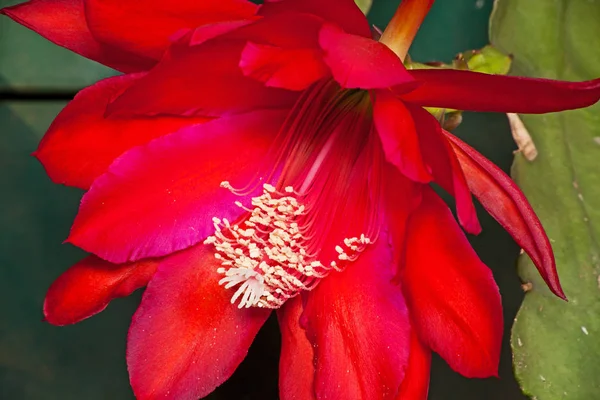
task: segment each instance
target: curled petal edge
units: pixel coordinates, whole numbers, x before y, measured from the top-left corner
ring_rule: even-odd
[[[481,154],[449,132],[444,131],[445,136],[451,144],[465,173],[470,190],[478,199],[491,216],[505,229],[530,257],[544,280],[555,295],[562,299],[567,300],[559,280],[554,255],[550,242],[539,219],[523,193],[508,175]]]

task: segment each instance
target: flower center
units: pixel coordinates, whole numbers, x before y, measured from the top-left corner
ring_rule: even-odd
[[[335,246],[338,260],[324,264],[305,246],[306,238],[303,223],[305,208],[297,199],[293,187],[285,187],[285,193],[280,193],[272,185],[264,184],[262,196],[252,198],[253,209],[246,208],[240,203],[235,203],[249,213],[240,224],[231,225],[227,219],[213,218],[215,234],[207,238],[204,243],[213,245],[216,251],[215,256],[223,265],[216,271],[224,276],[219,282],[226,290],[239,285],[231,300],[232,304],[240,299],[238,308],[255,306],[263,308],[279,308],[286,300],[295,296],[304,290],[310,290],[316,286],[318,282],[333,270],[342,271],[347,263],[355,260],[359,253],[370,243],[370,239],[364,236],[345,239],[342,246]],[[221,184],[226,188],[230,187],[226,181]]]
[[[246,213],[233,223],[225,219],[213,218],[215,233],[206,239],[205,244],[215,246],[215,257],[222,263],[217,271],[224,276],[218,283],[226,289],[236,288],[231,301],[241,307],[279,308],[287,300],[306,290],[311,290],[325,277],[334,271],[341,271],[357,258],[366,247],[377,239],[379,226],[380,165],[383,159],[377,136],[373,131],[371,100],[367,92],[343,90],[333,81],[322,81],[305,91],[290,113],[273,145],[267,169],[259,172],[257,182],[277,182],[273,185],[264,184],[262,194],[252,197],[249,205],[235,202]],[[248,197],[259,186],[250,184],[244,188],[234,188],[227,182],[222,182],[221,186],[240,196]]]

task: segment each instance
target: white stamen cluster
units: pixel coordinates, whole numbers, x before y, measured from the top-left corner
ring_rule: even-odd
[[[252,198],[253,209],[246,208],[238,201],[236,205],[248,211],[249,215],[240,226],[231,223],[226,219],[213,218],[215,233],[206,239],[204,243],[214,245],[216,252],[214,257],[221,261],[221,267],[216,271],[225,276],[218,282],[226,289],[239,285],[231,300],[232,305],[241,297],[238,307],[278,308],[288,299],[297,295],[303,290],[310,290],[316,286],[322,277],[327,276],[332,269],[341,271],[347,262],[354,261],[371,241],[366,237],[344,239],[344,247],[336,246],[341,268],[334,260],[326,267],[313,254],[309,254],[304,244],[304,237],[298,221],[305,212],[305,207],[294,197],[295,193],[293,187],[285,187],[285,193],[280,193],[272,185],[264,184],[262,196]],[[233,191],[228,182],[222,182],[221,186]]]

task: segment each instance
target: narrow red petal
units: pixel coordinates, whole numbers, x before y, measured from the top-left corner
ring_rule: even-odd
[[[403,99],[418,105],[463,110],[501,112],[530,113],[545,113],[585,107],[596,103],[600,98],[600,79],[582,82],[570,82],[486,74],[469,71],[453,70],[420,69],[411,71],[412,76],[422,84],[413,91],[402,95]]]
[[[430,182],[432,178],[423,160],[420,147],[416,126],[411,114],[402,101],[398,100],[392,93],[386,90],[378,90],[375,94],[375,99],[373,107],[373,113],[374,123],[385,153],[387,161],[397,167],[399,171],[412,180],[425,183]]]
[[[22,25],[34,31],[57,45],[64,47],[87,58],[94,60],[123,72],[131,72],[149,69],[153,64],[152,60],[131,53],[99,41],[94,38],[88,28],[84,11],[84,0],[32,0],[14,6],[1,9],[0,14],[5,14]]]
[[[251,77],[262,82],[267,86],[295,90],[303,90],[329,73],[327,66],[323,62],[321,53],[315,49],[285,49],[273,46],[256,44],[248,42],[241,53],[240,67],[245,76]]]
[[[382,88],[414,82],[412,77],[396,54],[385,45],[372,39],[346,33],[335,25],[327,24],[320,30],[319,43],[325,54],[325,61],[331,70],[335,80],[344,88],[360,88],[365,89]]]
[[[401,280],[411,317],[420,339],[434,351],[440,354],[454,370],[468,377],[488,377],[497,375],[503,329],[501,298],[491,272],[479,259],[455,221],[449,209],[432,189],[425,191],[421,207],[410,217],[405,250],[405,264],[401,274]]]
[[[105,79],[81,91],[58,115],[42,140],[35,155],[43,165],[51,179],[55,182],[84,189],[88,189],[96,178],[107,171],[108,167],[116,158],[129,149],[146,143],[153,139],[175,131],[187,125],[192,125],[208,121],[202,118],[150,118],[106,119],[104,115],[106,107],[112,99],[124,91],[139,78],[142,74],[130,74]]]
[[[245,0],[173,0],[169,1],[157,0],[134,1],[116,0],[85,0],[85,12],[90,31],[97,40],[126,50],[134,54],[158,61],[170,43],[169,38],[180,29],[193,28],[204,25],[247,18],[252,17],[256,11],[257,5]]]
[[[213,232],[212,217],[234,219],[244,211],[233,203],[242,199],[219,185],[223,181],[230,181],[233,186],[242,187],[258,178],[257,173],[286,113],[262,111],[212,121],[159,138],[146,145],[133,148],[115,161],[106,173],[98,178],[83,198],[68,241],[109,261],[118,263],[149,257],[162,256],[194,245]]]
[[[106,308],[110,301],[115,298],[128,296],[137,289],[146,285],[155,272],[158,265],[158,260],[145,260],[134,263],[119,265],[112,264],[93,256],[89,256],[74,265],[56,279],[49,289],[45,299],[43,308],[45,320],[54,325],[64,325],[76,323],[100,312]]]
[[[314,355],[313,348],[306,336],[306,332],[300,325],[300,317],[303,310],[302,300],[299,295],[298,297],[288,300],[281,309],[277,312],[281,335],[282,345],[279,366],[279,391],[280,399],[285,400],[316,400],[314,389],[314,380],[315,368],[313,363]]]
[[[413,328],[411,332],[409,360],[404,379],[400,388],[399,394],[396,400],[427,400],[429,388],[431,360],[431,350],[422,344]]]
[[[445,131],[446,136],[452,145],[464,172],[470,189],[489,213],[510,233],[513,238],[525,251],[531,258],[543,278],[553,292],[561,298],[566,299],[558,277],[554,256],[551,245],[542,225],[525,196],[511,178],[489,160],[465,143],[450,133]]]
[[[313,291],[307,294],[303,318],[306,322],[307,335],[313,346],[316,359],[315,390],[316,398],[378,400],[395,398],[403,378],[409,355],[410,328],[404,299],[398,287],[391,284],[392,275],[391,260],[392,256],[387,235],[383,231],[374,245],[363,253],[342,273],[333,273],[322,281]]]
[[[371,32],[370,26],[366,18],[360,9],[356,5],[354,0],[329,0],[325,1],[319,0],[266,0],[259,10],[259,14],[265,16],[272,16],[291,12],[308,13],[321,17],[326,21],[336,24],[341,27],[348,33],[371,38]]]
[[[214,116],[257,109],[274,108],[282,109],[292,105],[297,97],[295,93],[283,89],[267,88],[260,82],[244,76],[239,66],[240,56],[246,42],[238,40],[232,41],[223,41],[214,39],[196,46],[179,45],[151,71],[109,105],[108,112],[111,116],[125,117],[135,115],[191,115]]]
[[[270,314],[270,310],[254,308],[241,310],[230,303],[231,293],[217,284],[220,276],[216,271],[220,264],[208,247],[201,245],[169,257],[162,262],[144,294],[141,304],[133,318],[128,337],[127,360],[131,383],[136,397],[141,400],[157,399],[194,400],[205,396],[229,378],[246,355],[249,347],[258,331]]]
[[[467,232],[474,234],[479,234],[481,230],[476,211],[468,185],[460,164],[451,146],[444,136],[440,125],[431,114],[419,107],[409,106],[411,112],[415,121],[423,155],[426,163],[430,168],[435,182],[439,184],[442,188],[455,197],[458,219]]]

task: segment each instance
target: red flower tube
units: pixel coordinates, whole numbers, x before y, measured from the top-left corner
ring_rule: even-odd
[[[548,238],[523,194],[505,174],[476,151],[443,129],[422,106],[488,111],[542,113],[589,106],[600,98],[600,80],[578,83],[489,75],[453,70],[405,70],[402,59],[432,1],[405,0],[379,42],[372,39],[368,23],[352,0],[272,0],[259,7],[243,0],[195,1],[67,0],[34,0],[1,11],[56,43],[128,74],[100,81],[79,93],[55,120],[35,153],[55,182],[87,189],[67,241],[93,254],[68,270],[50,287],[43,310],[48,321],[58,325],[75,323],[102,310],[111,300],[148,285],[128,336],[127,360],[133,389],[138,399],[193,399],[206,396],[234,372],[263,323],[275,309],[281,328],[280,394],[282,399],[426,399],[431,351],[439,353],[453,369],[468,377],[496,376],[503,327],[500,296],[490,270],[478,259],[461,228],[476,235],[480,229],[472,198],[472,193],[528,253],[553,292],[564,299]],[[455,197],[459,223],[428,184],[435,182]]]

